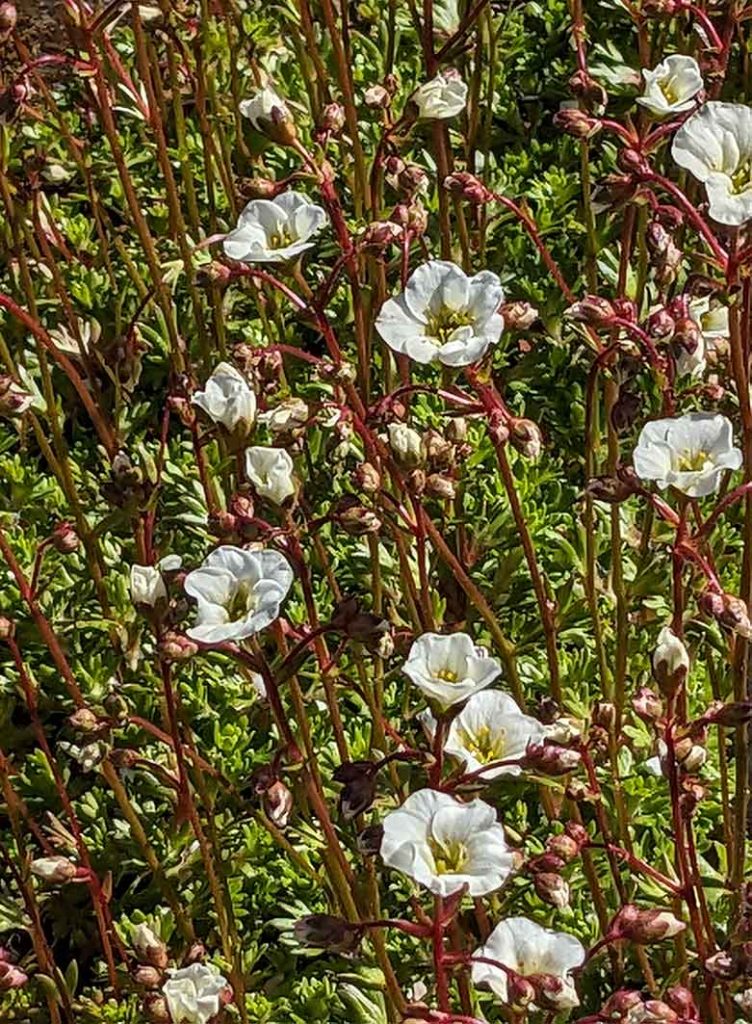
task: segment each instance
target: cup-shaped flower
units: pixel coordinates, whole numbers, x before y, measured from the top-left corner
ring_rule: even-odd
[[[180,555],[169,555],[164,558],[155,566],[151,566],[136,564],[132,565],[130,571],[130,593],[132,602],[136,605],[141,605],[147,607],[153,607],[160,601],[167,600],[167,591],[162,572],[175,572],[181,567],[182,561]]]
[[[255,92],[247,99],[240,102],[239,106],[240,114],[249,119],[255,130],[267,134],[270,130],[272,135],[280,125],[292,123],[292,116],[286,103],[271,86],[266,85]]]
[[[417,109],[419,119],[448,119],[457,116],[465,109],[467,102],[468,88],[456,69],[450,68],[439,73],[434,78],[418,87],[413,93],[410,99]]]
[[[246,450],[246,472],[258,495],[280,505],[295,492],[295,483],[293,475],[293,460],[285,449],[272,447],[254,446]]]
[[[446,753],[465,763],[467,773],[483,772],[483,779],[492,779],[502,775],[518,776],[522,770],[518,764],[501,765],[484,771],[485,766],[500,761],[513,761],[524,756],[529,744],[543,744],[546,734],[543,725],[534,718],[524,714],[511,696],[498,690],[486,690],[474,694],[450,725],[444,749]],[[435,718],[428,712],[423,715],[424,726],[432,738],[435,730]]]
[[[207,380],[203,391],[195,392],[192,399],[193,403],[203,410],[214,422],[223,425],[229,432],[240,428],[247,432],[253,424],[256,413],[256,397],[245,378],[235,367],[228,363],[221,361]]]
[[[278,617],[281,605],[293,582],[293,571],[285,556],[274,550],[250,550],[228,545],[217,548],[206,558],[201,567],[189,573],[185,580],[185,592],[197,600],[197,623],[187,631],[188,636],[205,644],[212,644],[247,638],[260,632]]]
[[[469,635],[462,633],[444,635],[428,632],[416,639],[411,648],[403,671],[424,694],[443,709],[466,700],[470,696],[490,685],[500,674],[501,668],[497,660],[487,655],[484,649],[475,645]]]
[[[675,161],[705,185],[710,217],[722,225],[737,226],[743,224],[752,218],[752,107],[715,101],[706,103],[683,124],[672,141],[672,155]]]
[[[585,960],[586,952],[582,944],[572,935],[547,929],[524,917],[512,917],[501,921],[491,933],[486,942],[474,955],[496,961],[523,978],[532,978],[534,987],[536,977],[548,976],[557,980],[561,987],[546,985],[546,995],[559,1011],[580,1005],[571,974],[572,970],[580,966]],[[501,968],[489,963],[473,963],[472,978],[475,985],[485,984],[505,1003],[509,1002],[508,975]]]
[[[292,260],[315,244],[311,239],[323,226],[326,220],[326,214],[323,208],[313,203],[303,194],[293,191],[286,191],[274,199],[256,199],[249,202],[240,214],[236,228],[226,236],[223,245],[225,254],[231,259],[253,263],[274,263]]]
[[[218,1014],[223,1004],[222,994],[228,987],[228,982],[221,973],[212,967],[199,963],[194,963],[184,968],[168,970],[168,979],[163,986],[162,993],[168,1007],[172,1024],[206,1024]]]
[[[677,418],[666,418],[649,422],[642,429],[633,456],[634,469],[642,481],[654,480],[660,489],[672,486],[690,497],[703,497],[717,491],[724,471],[738,469],[742,461],[742,452],[733,445],[733,430],[731,422],[721,414],[693,412]]]
[[[693,57],[684,55],[672,55],[662,60],[653,70],[643,69],[642,73],[645,84],[644,94],[637,98],[637,102],[647,108],[655,115],[662,118],[687,111],[694,106],[696,97],[703,87],[703,80],[698,63]]]
[[[466,366],[481,359],[491,345],[497,344],[503,328],[503,318],[499,312],[504,296],[499,278],[489,270],[468,277],[461,268],[449,261],[430,261],[414,270],[402,294],[385,302],[376,321],[376,330],[390,348],[423,364],[438,361],[447,366]]]
[[[445,792],[424,789],[411,794],[403,804],[384,819],[380,853],[385,864],[405,874],[437,895],[448,896],[467,885],[469,896],[480,896],[494,891],[502,886],[517,864],[517,854],[508,848],[503,830],[492,807],[479,799],[464,804]]]

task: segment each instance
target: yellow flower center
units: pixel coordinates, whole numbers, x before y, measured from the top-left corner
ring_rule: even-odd
[[[430,838],[429,844],[434,860],[437,875],[461,873],[468,859],[468,851],[466,846],[463,842],[456,840],[450,840],[443,842]]]
[[[700,471],[705,468],[709,459],[709,453],[702,449],[694,451],[685,451],[678,456],[676,468],[680,471],[685,472]]]
[[[752,160],[747,159],[738,166],[735,172],[731,175],[732,191],[735,194],[740,194],[752,188]]]
[[[448,668],[443,668],[436,671],[435,678],[443,682],[448,682],[453,684],[459,681],[459,674]]]
[[[434,340],[437,345],[442,345],[449,341],[452,334],[457,328],[474,324],[474,317],[467,310],[459,310],[443,307],[439,312],[428,320],[426,335],[430,340]]]
[[[681,99],[674,78],[669,78],[659,83],[660,88],[668,104],[673,104],[677,102]]]
[[[287,229],[284,228],[279,231],[273,233],[268,236],[268,247],[275,250],[285,248],[297,240],[294,237]]]
[[[225,605],[225,609],[231,622],[237,621],[243,618],[254,610],[256,602],[252,592],[251,585],[246,581],[240,581],[236,586]]]
[[[480,764],[486,764],[503,759],[506,745],[506,730],[502,729],[492,732],[489,726],[482,726],[474,733],[464,730],[460,730],[460,738],[463,746]]]

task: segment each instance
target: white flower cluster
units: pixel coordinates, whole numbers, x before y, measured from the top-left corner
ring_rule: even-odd
[[[501,665],[465,633],[442,635],[428,632],[415,639],[403,670],[432,704],[435,714],[427,710],[421,717],[429,736],[436,736],[437,718],[460,704],[465,704],[452,718],[443,749],[471,773],[491,779],[503,775],[520,775],[520,763],[529,745],[543,742],[545,727],[524,713],[507,693],[486,689],[501,674]],[[508,847],[503,827],[494,808],[479,798],[465,802],[444,791],[426,788],[413,793],[384,819],[380,853],[384,864],[398,870],[439,897],[451,896],[464,888],[471,897],[487,895],[503,886],[518,863],[518,855]],[[472,977],[477,984],[487,984],[504,1003],[508,1002],[507,971],[524,978],[546,974],[556,979],[551,999],[558,1010],[579,1004],[570,972],[585,961],[585,949],[574,936],[544,929],[523,917],[502,920],[475,956],[495,963],[475,962]]]

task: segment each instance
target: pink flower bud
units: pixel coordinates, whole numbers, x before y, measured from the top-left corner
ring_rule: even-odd
[[[0,961],[0,992],[6,991],[23,987],[28,982],[28,977],[24,971],[19,967],[6,960]]]
[[[34,875],[43,881],[52,884],[63,884],[72,880],[78,875],[79,870],[75,863],[63,856],[54,855],[36,859],[31,862],[31,870]]]
[[[198,651],[198,644],[185,635],[174,631],[169,631],[164,634],[159,643],[159,650],[161,655],[168,660],[173,661],[186,661],[193,657]]]
[[[528,458],[535,459],[540,456],[543,446],[543,438],[539,427],[530,420],[522,418],[513,418],[509,424],[509,440],[515,449]]]
[[[651,722],[661,717],[663,713],[663,703],[659,697],[649,688],[643,687],[638,692],[632,701],[632,705],[637,715],[646,721]]]
[[[132,977],[135,984],[146,989],[156,989],[160,987],[162,982],[162,972],[154,967],[143,964],[138,964],[132,973]]]
[[[507,999],[510,1006],[513,1010],[521,1012],[536,998],[536,990],[530,980],[516,973],[510,971],[507,975],[506,979],[507,989]]]
[[[272,823],[279,829],[283,830],[287,827],[293,809],[294,803],[292,794],[288,787],[280,780],[275,780],[264,794],[263,799],[264,810]]]
[[[566,134],[581,139],[589,139],[599,132],[602,126],[599,120],[576,108],[569,108],[565,107],[557,112],[553,119],[554,125]]]
[[[742,701],[725,704],[719,701],[711,706],[702,718],[704,722],[721,726],[727,728],[734,728],[752,721],[752,701]]]
[[[444,188],[452,195],[473,205],[483,205],[492,199],[492,192],[474,175],[467,172],[455,172],[444,179]]]
[[[549,837],[546,842],[546,847],[548,851],[566,863],[570,862],[579,855],[581,848],[581,844],[573,837],[565,833],[558,835]]]
[[[720,593],[706,588],[700,595],[698,599],[698,605],[704,613],[716,619],[722,627],[729,629],[747,639],[752,638],[752,625],[750,621],[748,609],[744,601],[740,598],[725,592]]]
[[[681,985],[677,985],[669,989],[666,993],[666,1002],[680,1017],[688,1021],[700,1021],[699,1011],[696,1002],[692,993],[689,989]]]
[[[55,527],[51,536],[52,543],[56,550],[63,554],[68,554],[74,552],[80,546],[80,540],[75,528],[70,522],[63,521]]]
[[[561,875],[553,872],[542,872],[534,875],[533,882],[536,893],[543,902],[560,909],[568,906],[570,901],[570,892],[569,885]]]
[[[566,313],[569,318],[577,322],[581,322],[593,326],[601,326],[607,324],[616,315],[614,307],[610,301],[595,295],[590,295],[576,302],[567,309]]]
[[[331,135],[338,136],[345,126],[346,120],[344,107],[340,104],[335,102],[326,105],[323,109],[319,126],[319,130]]]
[[[675,327],[675,320],[665,308],[661,308],[650,315],[645,328],[652,338],[662,339],[670,337],[673,335]]]
[[[609,933],[612,937],[638,943],[643,945],[669,938],[683,931],[686,927],[685,923],[676,918],[670,911],[657,909],[643,910],[632,904],[625,904],[613,919],[609,928]]]
[[[427,476],[425,480],[425,493],[441,500],[453,500],[456,495],[456,488],[454,480],[445,475],[435,473]]]
[[[562,775],[574,770],[581,764],[581,756],[578,751],[553,744],[529,744],[523,759],[523,767],[549,775]]]
[[[517,301],[502,304],[500,311],[506,328],[510,330],[526,330],[532,326],[539,317],[539,313],[537,309],[529,303],[524,301]]]
[[[12,34],[17,24],[17,11],[15,5],[7,1],[0,4],[0,42],[4,42],[8,40]]]

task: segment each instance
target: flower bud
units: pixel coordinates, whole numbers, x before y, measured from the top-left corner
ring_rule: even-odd
[[[397,177],[397,184],[399,188],[410,196],[427,191],[429,184],[429,178],[424,168],[416,164],[412,163],[402,167]]]
[[[676,985],[666,991],[666,1002],[679,1016],[687,1021],[700,1020],[699,1011],[691,990],[681,985]]]
[[[455,482],[449,477],[442,474],[435,473],[427,476],[425,480],[425,493],[440,500],[453,500],[456,495],[456,489]]]
[[[264,810],[268,818],[278,829],[283,830],[287,827],[294,805],[293,795],[289,789],[281,780],[276,779],[263,794],[263,802]]]
[[[621,387],[616,401],[612,407],[610,417],[612,425],[617,432],[622,433],[631,428],[642,409],[642,398],[625,387]]]
[[[586,72],[580,69],[570,77],[568,84],[573,95],[584,102],[590,112],[601,112],[606,108],[608,97],[605,89]]]
[[[587,139],[591,138],[600,131],[602,126],[599,120],[576,108],[564,107],[555,114],[553,119],[554,125],[566,134],[579,139]]]
[[[676,320],[674,336],[674,342],[684,350],[689,355],[695,355],[703,345],[703,336],[700,327],[695,320],[689,317],[683,317]]]
[[[167,1002],[163,996],[157,993],[148,993],[144,998],[142,1006],[145,1017],[149,1024],[171,1024],[172,1019],[169,1011]]]
[[[601,1008],[600,1015],[604,1021],[629,1022],[631,1011],[639,1011],[643,1006],[643,1000],[638,991],[623,989],[611,995]],[[641,1021],[639,1015],[636,1019]]]
[[[360,853],[364,856],[377,856],[380,850],[383,837],[383,825],[376,825],[368,826],[359,833],[357,839],[357,846]]]
[[[389,444],[397,462],[402,467],[408,469],[417,467],[425,461],[425,450],[421,436],[417,431],[403,423],[390,423],[388,426]]]
[[[21,968],[6,960],[0,961],[0,992],[21,988],[28,982],[28,976]]]
[[[425,208],[416,198],[407,203],[401,203],[396,206],[391,217],[394,222],[408,229],[413,236],[419,237],[425,234],[428,226],[428,214]]]
[[[630,147],[625,147],[620,149],[617,155],[617,164],[621,170],[639,179],[645,175],[650,173],[650,167],[644,155],[637,150]]]
[[[618,504],[626,500],[634,494],[633,485],[615,476],[601,476],[589,478],[584,492],[595,501],[600,501],[610,504]]]
[[[536,459],[540,456],[543,445],[542,433],[537,425],[530,420],[522,418],[512,418],[509,423],[509,440],[515,449],[527,458]]]
[[[653,722],[662,716],[663,712],[663,704],[660,698],[649,688],[643,686],[632,700],[632,705],[637,715],[644,720],[648,722]]]
[[[725,704],[719,701],[712,705],[702,717],[702,721],[708,724],[713,724],[728,728],[734,728],[749,723],[752,719],[752,701],[742,701]]]
[[[96,713],[87,707],[82,707],[68,717],[68,724],[74,729],[83,733],[90,733],[99,731],[102,727],[103,722]]]
[[[539,973],[534,975],[528,975],[527,980],[532,984],[535,991],[535,1004],[543,1009],[554,1010],[560,1010],[559,1000],[564,984],[561,978],[551,974]]]
[[[318,127],[320,132],[337,137],[343,129],[346,123],[345,110],[342,104],[334,102],[326,105],[323,109]]]
[[[167,631],[159,641],[159,653],[165,660],[180,662],[190,660],[198,651],[199,647],[192,639],[183,634],[173,631]]]
[[[41,880],[50,884],[63,884],[71,881],[78,875],[79,869],[74,863],[64,856],[54,855],[36,859],[31,862],[31,872]]]
[[[744,1014],[748,1017],[752,1017],[752,988],[748,988],[734,995],[734,1001]]]
[[[731,951],[721,950],[705,960],[704,967],[706,972],[716,979],[726,981],[735,979],[741,972],[741,966],[737,958]]]
[[[240,113],[249,119],[254,128],[272,141],[285,146],[293,145],[297,138],[296,127],[290,110],[284,101],[270,86],[265,86],[257,91],[253,96],[239,104]]]
[[[359,536],[378,532],[381,527],[381,520],[376,513],[357,503],[342,504],[339,509],[333,512],[333,520],[349,534],[353,536]]]
[[[510,971],[506,974],[507,996],[507,1000],[510,1007],[513,1011],[520,1012],[524,1012],[526,1008],[536,998],[536,990],[530,981],[526,978],[514,972]]]
[[[719,593],[706,588],[698,597],[698,604],[702,611],[714,618],[724,627],[747,639],[752,638],[752,622],[750,622],[748,608],[742,599],[726,592]]]
[[[677,935],[685,929],[686,925],[667,910],[642,910],[632,904],[625,904],[613,919],[609,928],[609,934],[614,938],[622,939],[644,945]]]
[[[615,315],[614,305],[607,300],[595,295],[589,295],[573,304],[566,311],[566,315],[572,320],[592,326],[601,326],[607,324]]]
[[[575,838],[565,833],[558,835],[549,837],[546,842],[546,848],[549,852],[558,857],[565,863],[568,863],[575,859],[580,853],[581,845]]]
[[[687,677],[690,665],[689,655],[685,646],[681,640],[670,627],[666,626],[660,632],[652,660],[653,674],[665,696],[670,696],[683,684]]]
[[[366,106],[372,109],[385,109],[391,104],[391,96],[385,87],[380,84],[375,84],[366,89],[364,96],[364,101]]]
[[[667,1004],[660,1000],[647,1000],[644,1005],[644,1015],[642,1018],[643,1024],[678,1024],[680,1019],[676,1012]]]
[[[427,429],[423,435],[423,442],[426,458],[435,469],[447,469],[452,465],[454,457],[454,445],[438,431],[434,429]]]
[[[530,744],[522,760],[522,767],[549,775],[562,775],[574,770],[581,764],[581,756],[578,751],[553,744],[547,743],[545,744]]]
[[[12,377],[5,375],[0,375],[0,415],[10,417],[21,416],[31,405],[34,397],[20,385],[14,381]]]
[[[325,914],[313,914],[295,921],[293,932],[297,941],[302,944],[319,948],[335,949],[343,952],[356,950],[362,936],[362,927],[354,925],[341,918]]]
[[[17,23],[17,11],[14,4],[6,1],[0,4],[0,43],[7,41],[13,33]]]
[[[382,252],[390,246],[399,242],[403,236],[403,228],[398,224],[392,221],[374,221],[368,225],[360,240],[361,247],[377,253]]]
[[[482,205],[492,200],[492,193],[476,176],[468,172],[456,172],[444,178],[444,188],[452,195],[473,205]]]
[[[132,977],[135,984],[144,988],[151,989],[156,989],[160,987],[162,982],[162,972],[154,967],[143,964],[138,964],[132,972]]]
[[[74,552],[79,547],[80,541],[77,533],[73,525],[67,521],[61,521],[55,528],[52,533],[51,538],[52,543],[56,550],[63,554],[68,554]]]
[[[516,301],[502,304],[499,311],[502,315],[505,327],[509,330],[527,330],[535,323],[539,316],[538,310],[532,305],[525,301]]]
[[[565,861],[555,853],[547,849],[544,853],[530,858],[525,865],[527,871],[532,874],[549,872],[558,873],[565,865]]]
[[[376,765],[370,761],[358,761],[341,764],[333,774],[334,781],[344,784],[340,795],[339,806],[340,812],[344,820],[351,820],[370,808],[375,798],[376,790]]]
[[[569,905],[570,899],[570,892],[569,885],[561,875],[553,872],[541,872],[534,875],[533,882],[536,893],[543,902],[560,909]]]
[[[649,316],[646,325],[647,332],[652,338],[661,339],[669,338],[673,335],[675,327],[675,320],[665,308],[661,308]]]
[[[133,929],[131,937],[132,946],[136,955],[141,963],[162,970],[168,965],[168,954],[166,945],[147,924],[141,923]]]

